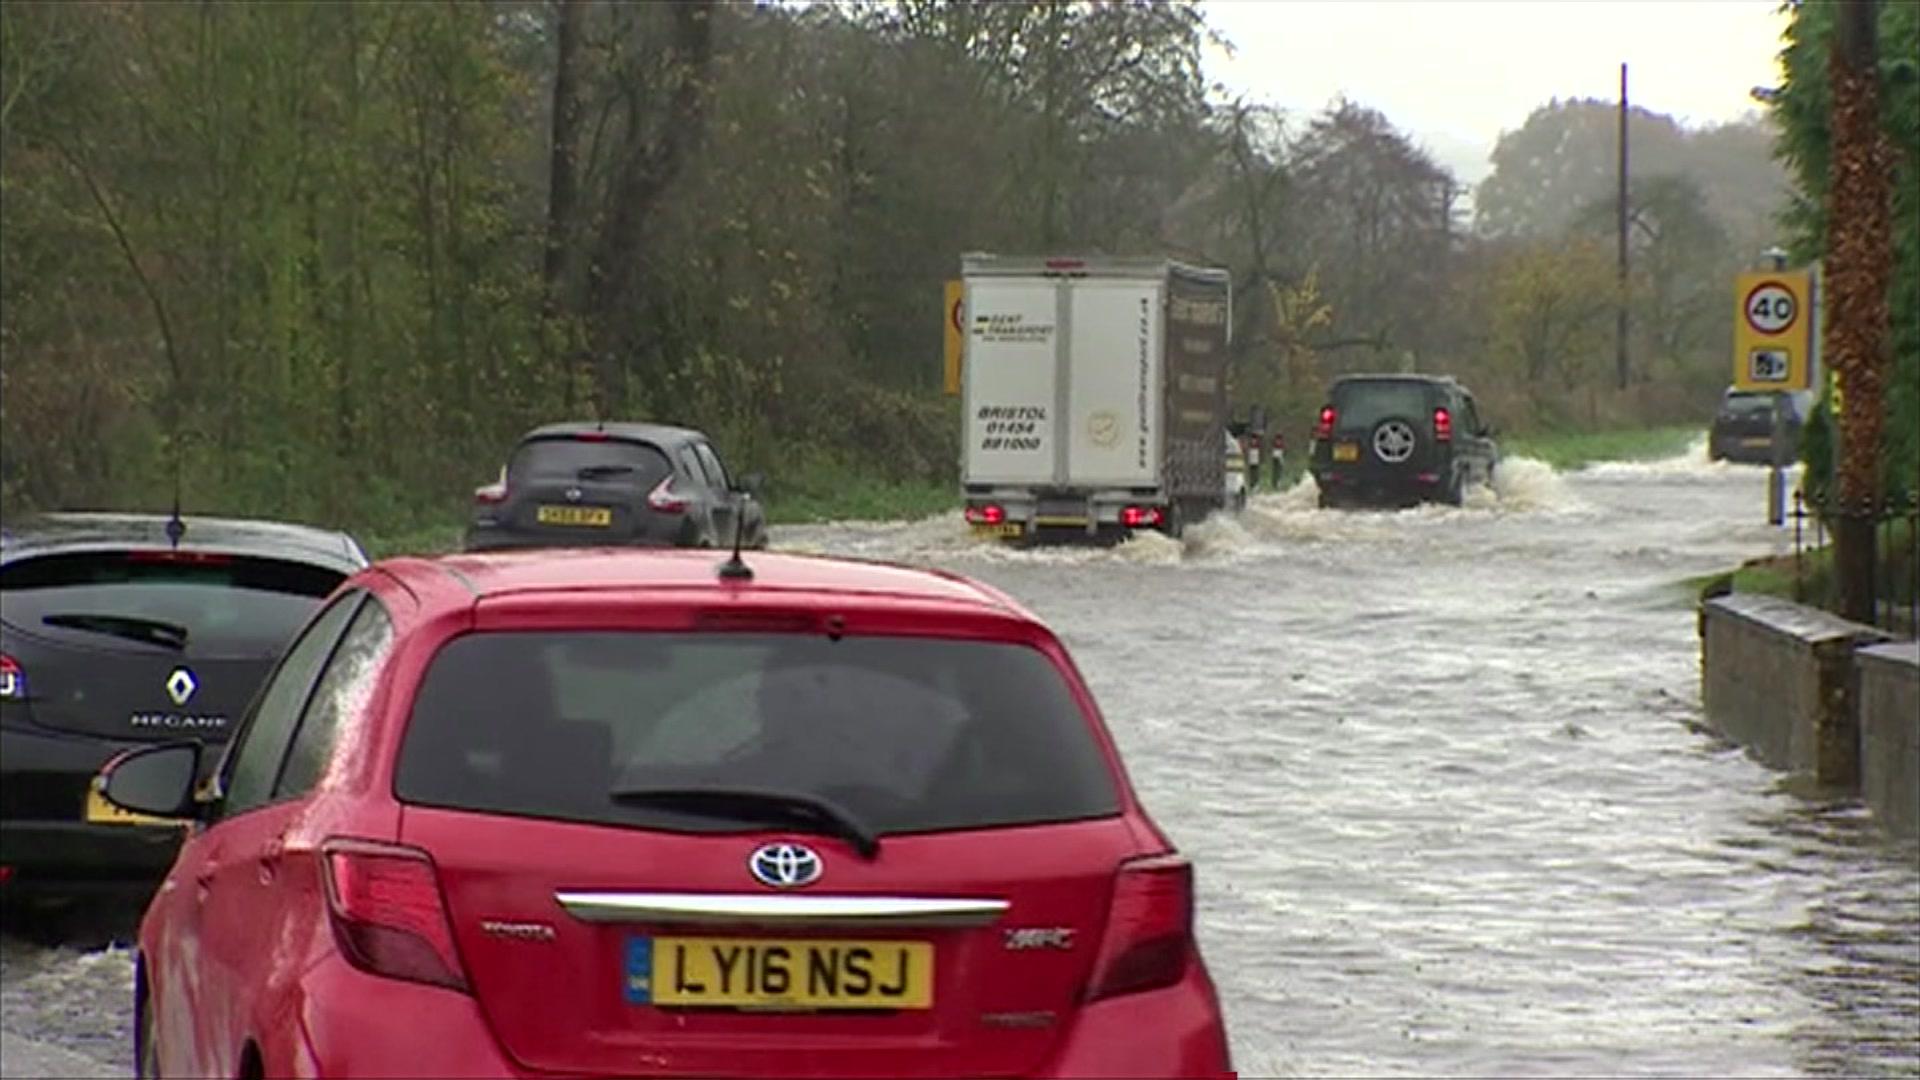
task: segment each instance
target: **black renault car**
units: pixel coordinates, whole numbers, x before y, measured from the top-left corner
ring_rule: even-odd
[[[1812,402],[1812,395],[1804,391],[1779,394],[1749,391],[1728,387],[1724,393],[1709,431],[1708,453],[1711,460],[1766,464],[1773,462],[1776,402],[1783,407],[1779,427],[1783,440],[1781,461],[1789,464],[1797,459],[1799,442]]]
[[[52,899],[150,889],[170,866],[180,837],[176,827],[146,823],[107,804],[92,787],[93,777],[110,757],[133,746],[189,737],[222,744],[294,635],[339,583],[368,562],[357,542],[343,533],[275,522],[142,514],[62,513],[8,523],[0,532],[0,882],[7,900]]]
[[[522,435],[496,482],[477,488],[465,541],[467,551],[518,547],[639,545],[693,547],[732,546],[737,526],[741,547],[763,548],[767,541],[764,511],[747,490],[757,485],[757,478],[734,478],[707,436],[696,430],[657,424],[574,422],[545,425]]]
[[[1368,504],[1408,505],[1430,500],[1460,506],[1467,486],[1473,483],[1491,484],[1499,456],[1493,430],[1482,420],[1472,394],[1452,377],[1414,374],[1370,375],[1347,376],[1332,383],[1316,424],[1310,462],[1322,507]]]

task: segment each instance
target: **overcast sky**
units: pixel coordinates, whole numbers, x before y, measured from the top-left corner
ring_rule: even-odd
[[[1380,111],[1397,127],[1410,134],[1462,180],[1472,184],[1488,172],[1487,157],[1502,131],[1519,128],[1533,109],[1555,97],[1617,98],[1620,62],[1629,64],[1629,102],[1697,125],[1728,121],[1756,108],[1748,90],[1778,82],[1777,56],[1787,19],[1770,0],[1204,0],[1208,21],[1234,45],[1233,57],[1214,49],[1208,56],[1208,78],[1259,103],[1280,106],[1300,122],[1340,95]]]

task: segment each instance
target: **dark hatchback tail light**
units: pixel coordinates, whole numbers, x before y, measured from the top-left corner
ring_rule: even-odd
[[[339,946],[350,962],[368,973],[467,991],[468,987],[433,864],[426,853],[415,848],[360,841],[331,841],[322,847],[330,920]]]
[[[688,506],[687,502],[676,493],[673,487],[673,478],[670,474],[651,490],[647,497],[648,506],[655,512],[666,514],[677,514],[684,513]]]
[[[24,671],[15,659],[9,655],[0,652],[0,700],[23,700],[26,696],[26,680]]]
[[[1337,416],[1337,410],[1329,404],[1321,409],[1313,437],[1318,440],[1330,439]]]
[[[1449,411],[1443,407],[1438,407],[1434,409],[1433,418],[1434,438],[1439,442],[1450,442],[1453,434],[1452,421]]]
[[[1161,988],[1178,982],[1184,976],[1192,947],[1192,867],[1185,858],[1175,855],[1136,860],[1123,864],[1117,875],[1106,930],[1086,996],[1087,1001]]]

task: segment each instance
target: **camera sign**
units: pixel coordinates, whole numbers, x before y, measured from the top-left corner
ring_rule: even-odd
[[[1748,378],[1755,383],[1776,384],[1784,383],[1790,375],[1790,355],[1787,351],[1778,349],[1755,349],[1749,353]]]

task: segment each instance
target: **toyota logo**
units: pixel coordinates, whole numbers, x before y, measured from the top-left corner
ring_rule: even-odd
[[[796,888],[808,885],[818,880],[823,872],[823,861],[814,851],[803,845],[788,843],[767,844],[755,850],[749,857],[749,870],[757,881],[775,888]]]
[[[1375,452],[1382,461],[1390,463],[1404,462],[1413,452],[1416,440],[1413,430],[1406,422],[1396,419],[1384,422],[1376,428],[1372,439]]]

